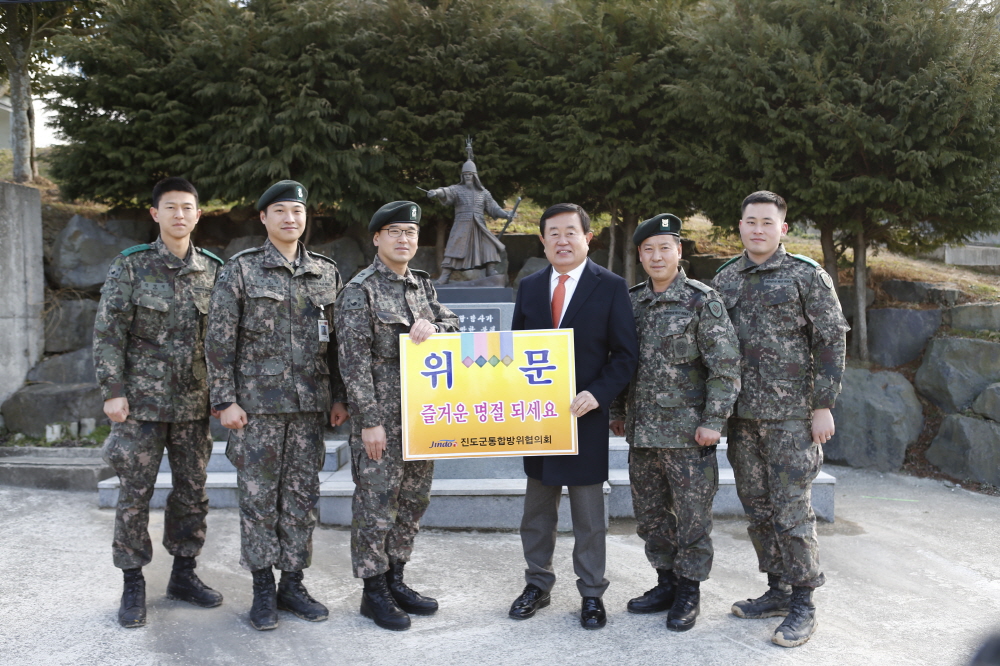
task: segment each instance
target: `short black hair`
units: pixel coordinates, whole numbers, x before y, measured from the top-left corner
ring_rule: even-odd
[[[574,213],[578,214],[584,234],[590,232],[590,218],[586,211],[579,205],[570,203],[561,203],[551,206],[545,210],[539,221],[540,232],[543,236],[545,232],[545,223],[547,219],[565,213]]]
[[[741,207],[741,217],[745,212],[745,210],[748,205],[756,203],[767,203],[774,204],[782,215],[786,214],[787,210],[787,205],[784,199],[779,194],[764,190],[755,192],[747,196],[743,201]]]
[[[197,204],[199,200],[198,192],[194,186],[186,179],[179,177],[168,177],[159,181],[154,187],[152,193],[152,204],[153,208],[158,208],[159,201],[163,194],[173,191],[186,192],[194,195]]]

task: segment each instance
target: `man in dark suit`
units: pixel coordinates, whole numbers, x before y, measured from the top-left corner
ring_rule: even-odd
[[[524,330],[573,327],[575,343],[575,368],[578,393],[571,404],[571,413],[578,418],[578,456],[527,456],[523,461],[528,478],[520,533],[527,566],[525,577],[527,585],[508,613],[514,619],[527,619],[550,603],[550,591],[555,581],[552,564],[562,486],[568,486],[575,543],[573,557],[578,589],[582,597],[581,625],[587,629],[598,629],[606,625],[606,614],[601,598],[610,583],[604,578],[606,522],[603,485],[608,478],[609,405],[629,382],[638,362],[638,342],[627,286],[624,280],[586,258],[592,236],[588,214],[576,204],[556,204],[545,211],[540,220],[540,238],[551,266],[523,279],[519,287],[511,329]]]

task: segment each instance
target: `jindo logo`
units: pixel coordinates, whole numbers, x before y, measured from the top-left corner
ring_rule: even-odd
[[[450,448],[458,446],[456,440],[450,439],[445,440],[438,440],[431,443],[431,448]]]

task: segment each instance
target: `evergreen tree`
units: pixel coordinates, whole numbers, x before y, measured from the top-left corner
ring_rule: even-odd
[[[555,5],[549,23],[538,28],[533,35],[537,56],[529,77],[517,87],[532,114],[522,152],[537,176],[525,191],[539,202],[573,201],[598,212],[605,211],[622,221],[626,279],[633,280],[635,255],[630,239],[638,221],[662,212],[685,213],[692,209],[692,194],[683,175],[677,171],[672,157],[674,134],[683,130],[667,110],[664,86],[673,80],[674,71],[671,33],[685,2],[666,0],[629,0],[622,2],[579,0]]]
[[[821,229],[826,267],[836,279],[836,240],[854,249],[855,293],[865,293],[867,248],[874,246],[915,252],[998,228],[1000,218],[1000,135],[1000,99],[996,95],[1000,78],[997,20],[994,5],[927,0],[714,0],[687,22],[682,33],[686,72],[670,90],[672,105],[693,130],[678,141],[680,159],[698,179],[701,207],[716,222],[737,220],[741,198],[757,189],[771,189],[788,198],[790,221],[813,221]],[[856,298],[853,343],[859,359],[867,360],[865,298]]]
[[[10,93],[11,105],[11,139],[13,158],[13,178],[15,182],[25,182],[38,177],[38,167],[35,158],[35,120],[33,107],[35,80],[44,66],[53,59],[52,40],[59,34],[70,31],[80,34],[89,34],[92,28],[92,3],[48,2],[44,3],[4,3],[0,10],[0,75],[9,79],[4,89]]]

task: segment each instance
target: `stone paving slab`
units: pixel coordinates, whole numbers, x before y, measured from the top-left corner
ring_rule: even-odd
[[[510,603],[523,587],[520,539],[515,532],[422,531],[406,576],[417,589],[438,598],[442,607],[436,616],[415,619],[411,632],[384,632],[358,614],[361,584],[351,576],[348,529],[321,528],[315,532],[313,565],[304,579],[311,593],[330,607],[330,620],[312,624],[282,613],[278,630],[258,634],[245,620],[252,596],[250,574],[239,566],[239,518],[236,509],[210,512],[208,538],[197,572],[227,597],[221,608],[204,610],[164,598],[171,561],[162,548],[162,512],[151,514],[154,560],[146,569],[150,626],[126,631],[115,624],[122,577],[110,561],[114,512],[99,510],[93,494],[0,487],[0,661],[6,666],[43,664],[236,665],[240,664],[462,666],[470,664],[583,664],[880,666],[965,665],[988,634],[1000,630],[1000,499],[948,488],[942,482],[837,467],[837,523],[819,525],[821,555],[828,583],[816,593],[820,629],[808,644],[790,651],[772,645],[768,640],[779,619],[743,621],[728,613],[732,602],[764,591],[743,520],[719,518],[714,525],[715,561],[711,579],[702,586],[702,613],[694,630],[681,635],[665,631],[663,616],[635,616],[624,611],[626,600],[649,588],[655,580],[631,521],[612,521],[608,544],[608,627],[589,633],[578,626],[579,601],[571,565],[572,536],[559,536],[553,565],[559,578],[551,605],[529,621],[517,622],[505,617]]]

